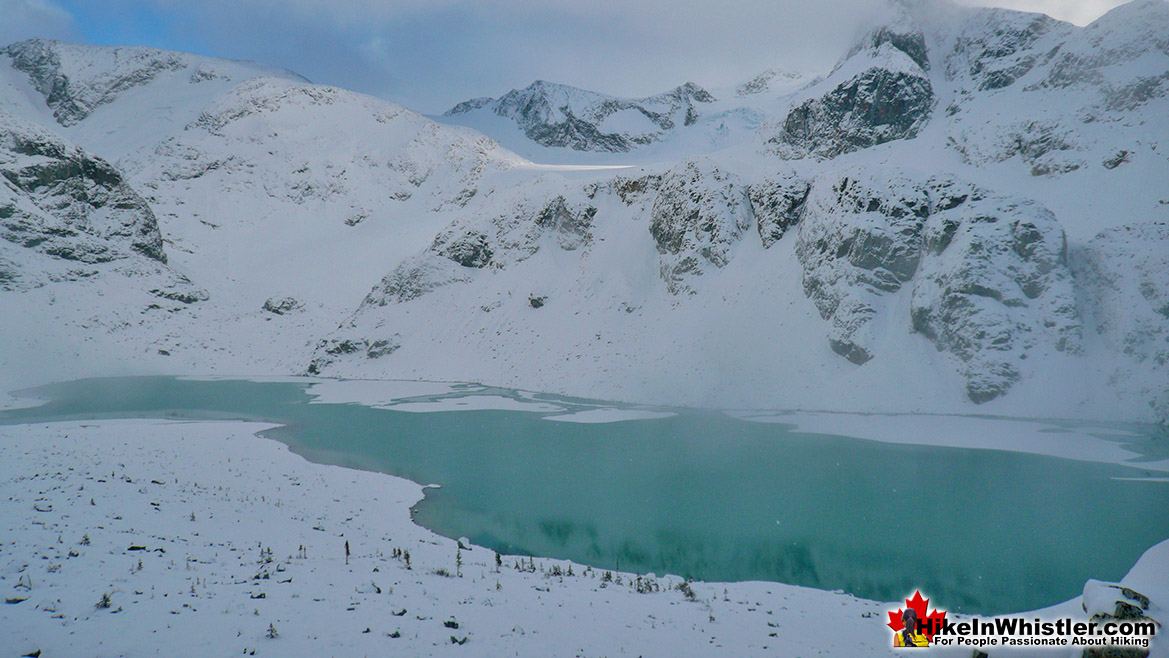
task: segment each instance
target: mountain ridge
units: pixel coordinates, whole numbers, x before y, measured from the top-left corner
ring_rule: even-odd
[[[616,152],[626,152],[637,146],[659,140],[678,125],[692,125],[697,119],[696,104],[714,102],[714,96],[691,81],[665,92],[638,99],[619,98],[566,85],[538,80],[523,89],[514,89],[497,99],[485,97],[459,103],[442,115],[448,118],[483,110],[514,121],[528,138],[544,146]]]
[[[1169,14],[1165,4],[1135,2],[1082,29],[1035,14],[981,8],[916,14],[913,3],[862,35],[825,77],[773,74],[744,93],[712,94],[692,84],[633,102],[543,81],[496,99],[474,99],[443,120],[492,116],[499,135],[438,123],[387,101],[248,68],[193,82],[202,61],[180,70],[136,61],[108,72],[108,57],[58,105],[67,119],[19,103],[38,73],[0,63],[0,106],[104,159],[156,217],[169,263],[119,259],[120,274],[82,279],[36,274],[34,285],[0,292],[0,303],[23,309],[42,301],[65,342],[88,342],[96,329],[111,352],[191,370],[281,372],[343,377],[462,379],[609,399],[718,406],[1169,419],[1169,401],[1162,393],[1169,333],[1167,207],[1156,181],[1168,180],[1169,46],[1153,34]],[[6,235],[0,270],[16,271],[35,251]],[[504,148],[524,143],[524,154],[581,154],[583,160],[558,167],[534,163]],[[524,133],[515,117],[525,117],[537,133],[566,146],[543,146]],[[64,171],[46,189],[85,182]],[[59,265],[62,259],[38,251],[36,263]],[[167,107],[167,122],[142,107]],[[106,293],[74,297],[80,286]],[[64,65],[46,63],[44,80]]]

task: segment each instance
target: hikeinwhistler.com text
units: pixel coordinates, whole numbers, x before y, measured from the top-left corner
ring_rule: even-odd
[[[1148,648],[1156,632],[1156,622],[1115,620],[1103,621],[1089,621],[1066,618],[1049,620],[1003,617],[990,620],[973,619],[959,622],[931,620],[919,622],[919,626],[928,633],[933,632],[932,644],[937,646],[1000,647],[1047,647],[1070,646],[1093,647],[1125,647]]]

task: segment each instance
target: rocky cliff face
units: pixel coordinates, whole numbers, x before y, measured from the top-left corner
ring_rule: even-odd
[[[807,98],[795,105],[779,123],[777,132],[766,141],[780,155],[791,158],[810,156],[829,158],[891,141],[915,137],[928,121],[937,100],[929,76],[929,61],[923,33],[903,18],[905,24],[882,27],[867,35],[824,81],[800,93]]]
[[[36,39],[7,46],[0,53],[11,58],[13,67],[28,74],[33,85],[44,97],[58,122],[64,126],[72,126],[85,118],[98,107],[110,101],[123,91],[149,82],[161,72],[183,68],[186,64],[182,54],[143,48],[118,48],[110,51],[110,61],[95,66],[90,80],[78,80],[80,71],[72,70],[63,64],[60,50],[73,48],[58,42]]]
[[[938,349],[957,356],[970,400],[981,403],[1005,394],[1020,378],[1025,361],[1036,354],[1059,352],[1076,355],[1082,353],[1082,327],[1068,266],[1065,231],[1050,211],[1026,200],[990,196],[948,181],[930,190],[936,200],[922,230],[922,262],[912,291],[910,311],[913,328],[933,341]]]
[[[892,306],[890,298],[908,289],[912,329],[929,338],[938,349],[958,357],[970,399],[980,403],[1004,394],[1020,377],[1020,366],[1034,348],[1074,353],[1080,352],[1081,328],[1067,264],[1066,242],[1062,228],[1049,211],[1024,201],[998,197],[973,186],[942,177],[924,181],[878,177],[856,172],[832,182],[819,181],[801,227],[796,251],[804,267],[804,289],[831,326],[829,341],[834,351],[859,365],[872,359],[879,316]]]
[[[157,220],[150,207],[127,183],[119,171],[108,163],[60,137],[19,118],[0,113],[0,178],[3,182],[3,199],[0,203],[0,236],[9,241],[62,259],[88,263],[107,262],[135,252],[165,264],[166,258]]]
[[[754,219],[746,188],[737,176],[707,161],[688,161],[662,176],[656,199],[651,207],[649,230],[660,256],[662,278],[672,294],[695,292],[689,280],[713,268],[721,268],[729,263],[732,250],[752,226]]]
[[[971,91],[988,91],[1008,87],[1036,67],[1050,61],[1058,52],[1061,43],[1073,33],[1074,27],[1041,14],[1032,14],[996,9],[987,9],[974,12],[962,23],[945,58],[945,72],[947,79],[965,81]]]
[[[1155,383],[1164,381],[1164,375],[1169,366],[1169,222],[1148,222],[1102,231],[1072,258],[1091,324],[1111,346],[1116,358],[1112,378],[1154,382],[1142,393],[1152,408],[1162,417],[1169,417],[1169,387]]]
[[[162,338],[161,321],[179,321],[210,298],[207,292],[166,265],[167,255],[155,213],[117,168],[51,130],[0,110],[0,300],[10,360],[32,360],[47,373],[63,366],[54,359],[75,359],[60,376],[75,376],[90,364],[116,362],[122,350],[93,347],[110,336],[138,355],[155,351],[146,347]],[[76,336],[63,341],[62,335]]]
[[[623,231],[646,231],[658,255],[658,278],[667,296],[698,297],[715,285],[735,257],[753,259],[794,231],[793,254],[800,264],[802,291],[826,323],[827,343],[839,357],[857,365],[899,358],[886,336],[890,331],[918,333],[951,359],[971,401],[981,403],[1003,396],[1023,377],[1028,359],[1056,353],[1074,355],[1082,353],[1082,323],[1069,269],[1064,229],[1050,211],[1028,200],[1006,197],[948,176],[921,178],[897,171],[880,174],[860,169],[824,173],[809,181],[788,170],[746,176],[701,158],[641,179],[618,178],[573,191],[570,187],[536,204],[523,192],[517,205],[498,208],[488,217],[472,215],[443,230],[428,251],[402,264],[374,288],[348,326],[345,340],[360,341],[364,318],[380,317],[376,308],[415,302],[451,285],[481,290],[472,298],[490,298],[492,282],[525,270],[526,263],[547,247],[573,253],[608,247],[593,243],[593,235],[611,233],[610,225],[624,226]],[[322,372],[340,356],[318,348],[313,372]],[[787,295],[788,291],[748,290],[747,295]],[[641,193],[628,199],[630,186]]]
[[[1169,4],[1156,0],[1135,2],[1119,7],[1083,29],[1039,15],[988,9],[973,12],[951,29],[940,43],[947,80],[957,88],[945,109],[948,142],[967,162],[978,166],[1021,158],[1034,176],[1059,176],[1104,162],[1126,162],[1134,150],[1141,148],[1131,131],[1163,108],[1169,89],[1169,73],[1164,69],[1169,47],[1164,35],[1169,28]],[[1026,112],[1003,112],[1003,107],[1028,107]]]

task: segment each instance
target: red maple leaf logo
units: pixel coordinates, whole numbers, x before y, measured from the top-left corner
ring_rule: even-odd
[[[912,599],[905,600],[907,606],[915,611],[918,619],[922,624],[922,633],[932,642],[935,633],[941,626],[945,619],[946,613],[935,609],[927,615],[929,600],[922,597],[920,591],[916,591]],[[888,611],[890,621],[886,624],[895,632],[899,632],[904,629],[904,623],[902,617],[905,609],[899,608],[896,612]]]

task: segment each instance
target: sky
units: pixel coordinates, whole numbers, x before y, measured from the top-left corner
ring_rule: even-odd
[[[335,85],[386,98],[425,113],[437,114],[468,98],[500,95],[540,78],[621,96],[646,96],[691,80],[707,88],[730,87],[772,67],[819,73],[829,69],[864,25],[880,14],[886,0],[739,0],[734,4],[713,0],[385,0],[0,0],[0,45],[36,36],[99,45],[145,45],[220,57],[257,60],[291,69],[318,83]],[[1040,11],[1083,26],[1124,0],[959,0],[964,4]]]

